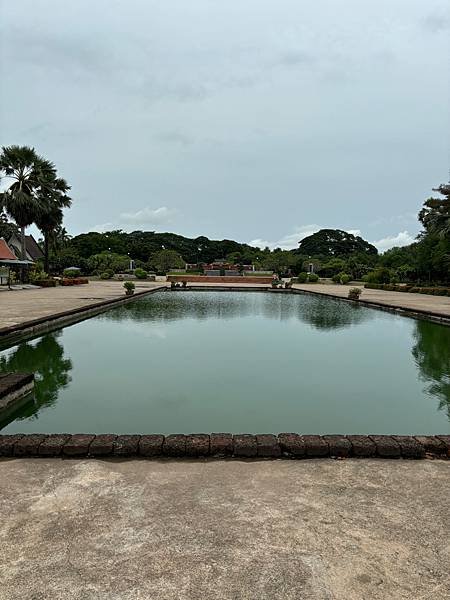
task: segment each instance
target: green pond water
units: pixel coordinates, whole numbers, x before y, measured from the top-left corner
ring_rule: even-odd
[[[96,317],[0,351],[0,371],[32,371],[36,373],[35,396],[1,422],[2,433],[25,432],[111,432],[124,433],[259,432],[427,434],[450,432],[450,327],[404,317],[324,297],[263,292],[186,292],[161,292],[114,309]]]

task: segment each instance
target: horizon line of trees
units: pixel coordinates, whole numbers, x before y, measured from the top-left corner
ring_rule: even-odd
[[[3,147],[0,156],[0,175],[3,190],[0,194],[0,237],[10,237],[13,232],[21,237],[21,259],[26,261],[25,230],[33,223],[43,234],[44,272],[62,272],[66,267],[77,266],[87,273],[99,272],[106,264],[110,270],[123,270],[132,258],[138,267],[164,272],[174,268],[180,268],[186,263],[209,263],[221,257],[239,265],[252,263],[259,269],[295,274],[307,270],[310,262],[321,276],[328,277],[344,272],[357,279],[377,270],[383,270],[383,279],[392,278],[402,281],[420,281],[448,283],[450,279],[450,183],[432,189],[442,197],[429,197],[417,216],[424,229],[410,246],[393,248],[380,255],[375,247],[360,237],[341,230],[324,229],[300,241],[298,249],[290,250],[257,248],[231,240],[211,240],[204,236],[189,238],[177,234],[136,231],[129,233],[119,230],[102,233],[90,232],[70,238],[63,226],[63,210],[71,206],[72,200],[68,194],[70,187],[65,179],[59,177],[54,164],[36,153],[35,148],[14,145]]]

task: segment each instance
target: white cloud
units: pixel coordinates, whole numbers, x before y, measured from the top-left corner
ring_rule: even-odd
[[[383,252],[393,247],[399,247],[409,245],[415,241],[415,237],[405,230],[405,231],[400,232],[396,235],[388,236],[377,241],[370,242],[381,252]]]
[[[177,213],[176,209],[166,207],[166,205],[155,209],[148,207],[141,209],[133,213],[121,213],[119,217],[120,222],[137,226],[154,226],[165,225],[171,223],[173,218]]]
[[[164,206],[154,209],[149,207],[145,207],[133,213],[121,213],[117,219],[113,221],[95,225],[90,231],[104,232],[118,229],[127,230],[153,230],[170,224],[175,216],[178,215],[178,210],[174,208],[170,208]]]
[[[114,223],[110,222],[105,222],[107,223],[98,224],[94,226],[89,230],[92,231],[103,233],[104,232],[111,231],[117,228]]]
[[[300,240],[319,231],[322,227],[315,224],[300,227],[296,227],[293,233],[285,235],[280,239],[276,241],[271,241],[260,239],[255,239],[249,242],[249,245],[261,248],[269,247],[271,249],[279,248],[288,250],[297,248]]]
[[[263,248],[268,247],[272,250],[276,248],[280,248],[285,250],[298,249],[298,242],[326,227],[315,224],[311,224],[300,227],[296,227],[293,233],[284,236],[276,241],[271,241],[260,239],[255,239],[249,242],[249,245],[256,247]],[[346,229],[347,232],[357,236],[361,236],[361,231],[358,229]]]
[[[296,227],[293,233],[284,236],[276,241],[272,241],[261,239],[254,239],[247,243],[252,246],[262,248],[268,247],[272,250],[278,248],[289,250],[298,248],[298,243],[304,238],[317,232],[325,227],[313,224],[300,227]],[[370,242],[382,253],[392,247],[409,245],[415,241],[415,237],[406,230],[394,235],[385,237],[379,240]],[[356,236],[360,236],[364,237],[360,229],[345,229],[343,230]]]

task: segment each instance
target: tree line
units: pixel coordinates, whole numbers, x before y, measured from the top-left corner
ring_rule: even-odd
[[[25,228],[34,223],[43,234],[44,268],[46,272],[61,273],[66,267],[77,266],[87,274],[99,273],[105,270],[119,271],[128,269],[130,257],[137,267],[162,272],[183,267],[185,263],[208,263],[224,258],[237,265],[253,264],[258,269],[294,275],[309,269],[312,263],[315,272],[324,277],[331,277],[339,273],[346,273],[354,279],[370,277],[373,282],[409,281],[447,284],[450,279],[450,184],[444,184],[432,190],[440,196],[427,198],[417,217],[424,228],[414,243],[408,246],[393,248],[380,255],[375,247],[360,237],[341,230],[324,229],[300,241],[297,250],[258,248],[231,240],[211,240],[204,236],[190,238],[172,233],[162,233],[151,231],[136,231],[129,233],[120,230],[84,233],[70,239],[63,225],[63,210],[71,206],[70,186],[57,172],[54,164],[36,153],[33,148],[16,146],[3,147],[0,157],[0,173],[4,190],[0,195],[0,237],[7,238],[16,231],[21,237],[22,260],[26,258],[25,245]]]

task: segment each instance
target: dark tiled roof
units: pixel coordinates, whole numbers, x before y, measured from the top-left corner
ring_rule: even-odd
[[[26,248],[27,252],[32,260],[36,260],[45,256],[41,249],[32,235],[26,235]]]

